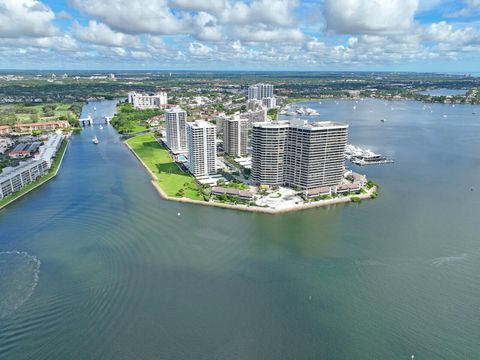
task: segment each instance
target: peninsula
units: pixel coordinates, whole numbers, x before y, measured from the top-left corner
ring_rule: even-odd
[[[125,142],[151,175],[153,184],[163,199],[248,211],[262,212],[275,214],[346,202],[357,202],[377,196],[377,185],[364,175],[345,169],[345,153],[348,136],[348,125],[331,121],[310,122],[297,118],[288,120],[273,120],[267,115],[271,109],[277,109],[273,86],[268,84],[255,84],[248,89],[247,112],[218,116],[214,122],[201,119],[189,122],[187,112],[178,106],[172,106],[167,103],[167,95],[129,94],[130,108],[123,103],[112,123],[121,123],[119,119],[125,119],[125,110],[132,117],[142,117],[131,115],[137,111],[141,113],[154,108],[162,108],[166,111],[163,121],[156,117],[157,127],[146,133],[129,138]]]

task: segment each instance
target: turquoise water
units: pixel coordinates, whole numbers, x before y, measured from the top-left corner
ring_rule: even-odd
[[[304,105],[318,109],[321,118],[349,122],[350,142],[393,157],[396,164],[359,168],[381,184],[380,198],[359,204],[341,205],[278,216],[241,212],[163,201],[152,187],[147,174],[109,125],[101,131],[97,125],[72,138],[58,177],[0,212],[0,310],[0,359],[409,359],[412,353],[419,359],[476,359],[480,353],[480,245],[477,220],[480,209],[480,116],[480,107],[431,104],[432,112],[420,103],[367,100],[310,103]],[[88,104],[84,116],[96,106],[99,117],[113,112],[114,102]],[[100,139],[98,146],[90,143],[94,134]]]

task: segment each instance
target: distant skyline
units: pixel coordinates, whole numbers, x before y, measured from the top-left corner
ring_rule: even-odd
[[[141,70],[219,70],[342,71],[399,71],[457,73],[478,72],[480,60],[480,0],[269,0],[152,0],[148,1],[128,0],[0,0],[0,69]]]

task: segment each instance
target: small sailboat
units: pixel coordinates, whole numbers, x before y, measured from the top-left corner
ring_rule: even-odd
[[[101,130],[103,130],[104,126],[103,128],[103,125],[100,125],[99,128]]]
[[[94,137],[92,140],[93,145],[94,144],[98,144],[99,142],[98,138],[95,136]]]

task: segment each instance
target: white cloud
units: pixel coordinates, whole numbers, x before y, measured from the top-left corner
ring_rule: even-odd
[[[29,38],[28,37],[22,38],[6,38],[0,39],[0,46],[6,47],[19,48],[23,47],[26,48],[41,48],[53,51],[65,52],[69,52],[77,50],[78,44],[75,39],[74,39],[68,35],[64,35],[62,36],[43,37]]]
[[[98,45],[122,47],[131,47],[138,48],[140,45],[138,38],[134,36],[116,32],[111,29],[105,24],[96,22],[95,20],[90,20],[87,27],[83,27],[77,22],[74,23],[72,28],[76,37],[80,40]]]
[[[363,0],[325,0],[325,16],[328,29],[340,34],[380,34],[397,33],[403,31],[412,27],[414,15],[419,5],[419,0],[371,0],[367,1]]]
[[[323,66],[370,66],[424,61],[428,59],[457,59],[480,54],[480,30],[474,21],[449,23],[440,19],[430,24],[425,24],[426,14],[433,9],[468,9],[469,13],[480,10],[480,0],[466,0],[459,5],[452,0],[208,0],[73,0],[67,0],[87,17],[87,22],[82,25],[74,21],[70,28],[60,30],[51,24],[56,19],[62,19],[63,27],[71,17],[64,9],[55,14],[39,0],[0,0],[0,63],[5,63],[5,59],[18,59],[19,63],[49,63],[59,61],[70,64],[123,64],[137,66],[166,67],[215,66],[234,67],[238,64],[268,69],[276,67],[294,68],[298,66],[316,68]],[[421,13],[418,23],[413,19],[417,13]],[[350,36],[331,36],[333,32]]]
[[[470,17],[476,15],[480,13],[480,0],[464,0],[463,3],[463,7],[460,9],[456,11],[446,14],[446,16],[451,18],[464,17]]]
[[[299,4],[297,0],[255,0],[249,4],[239,1],[234,3],[220,12],[219,17],[223,23],[234,24],[247,24],[260,23],[270,25],[274,25],[283,27],[290,26],[296,22],[293,15],[295,9]]]
[[[6,38],[10,37],[13,38],[25,36],[30,37],[38,37],[51,36],[57,34],[57,30],[51,23],[55,16],[54,12],[47,6],[40,1],[32,0],[0,0],[0,37]]]
[[[290,26],[295,22],[293,14],[294,10],[299,4],[299,0],[265,0],[241,1],[215,0],[170,0],[170,6],[180,9],[191,11],[200,11],[207,12],[217,17],[220,22],[231,25],[236,24],[247,24],[260,23],[269,25],[284,26]]]
[[[228,0],[170,0],[169,5],[176,8],[184,10],[188,10],[210,12],[217,13],[228,7]]]
[[[240,39],[255,41],[287,41],[301,39],[300,30],[294,27],[295,21],[293,14],[295,7],[299,6],[298,0],[254,0],[250,2],[222,0],[169,0],[151,0],[147,2],[143,2],[128,0],[70,0],[72,5],[89,15],[98,19],[112,29],[127,34],[178,35],[190,35],[200,41],[218,41],[230,39],[236,34],[240,34]],[[259,33],[255,34],[249,28],[259,27]]]
[[[62,10],[55,14],[55,18],[57,19],[61,19],[72,20],[73,18],[73,16],[71,14],[64,10]]]
[[[224,31],[217,23],[217,19],[209,13],[203,12],[199,12],[196,16],[189,19],[185,21],[185,26],[188,30],[189,33],[197,39],[204,41],[221,41],[224,37]]]
[[[480,31],[472,27],[468,27],[461,29],[454,29],[453,25],[450,24],[444,21],[439,22],[431,24],[425,28],[425,39],[431,41],[442,43],[453,43],[457,45],[470,43],[476,41],[480,41]]]
[[[182,28],[180,22],[168,7],[167,1],[163,0],[137,1],[125,0],[71,0],[71,4],[84,13],[99,19],[113,29],[128,34],[140,34],[144,33],[155,34],[176,34],[181,32]]]
[[[295,42],[300,43],[304,41],[306,37],[301,30],[294,28],[290,29],[286,28],[269,28],[265,26],[243,26],[232,29],[231,38],[247,42],[281,42],[286,43]]]
[[[202,57],[208,55],[213,52],[213,49],[199,42],[191,42],[189,46],[189,52],[192,56],[197,57],[197,56]]]

